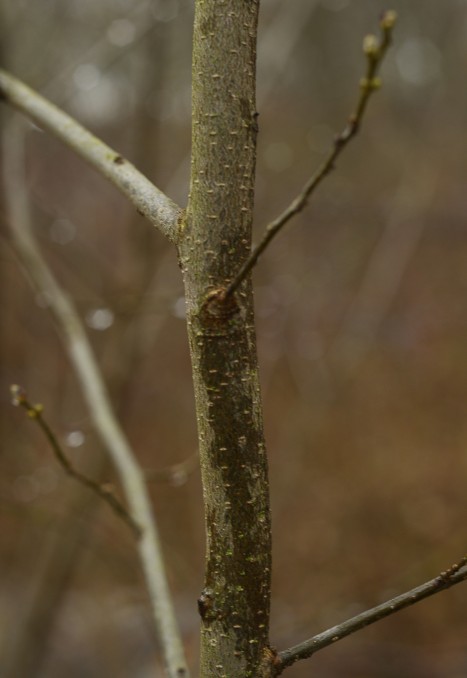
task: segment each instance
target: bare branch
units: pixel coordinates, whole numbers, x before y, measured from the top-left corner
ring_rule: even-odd
[[[284,669],[300,660],[308,658],[320,650],[359,630],[418,602],[447,589],[467,579],[467,556],[464,556],[461,560],[433,579],[411,590],[360,614],[313,637],[308,640],[289,649],[279,653],[276,662],[276,675],[280,675]]]
[[[100,436],[117,470],[131,515],[141,530],[141,535],[137,543],[149,593],[155,623],[170,678],[188,678],[189,674],[168,586],[158,533],[143,473],[112,410],[106,388],[81,321],[71,301],[56,280],[38,248],[31,229],[28,198],[24,173],[23,140],[15,120],[3,133],[4,165],[3,172],[7,218],[13,235],[15,248],[28,276],[34,287],[40,291],[46,299],[60,331],[64,345],[78,378],[96,430]]]
[[[178,222],[181,215],[181,209],[156,187],[128,161],[92,134],[67,114],[16,78],[0,68],[0,96],[40,126],[62,141],[96,169],[101,174],[111,181],[130,201],[140,213],[149,219],[170,241],[175,242],[177,238]]]
[[[178,486],[184,484],[192,473],[200,467],[199,453],[196,452],[183,461],[161,469],[149,469],[145,470],[145,477],[147,482],[166,482],[174,486]]]
[[[75,469],[61,447],[56,436],[43,416],[43,407],[40,403],[34,405],[28,400],[27,395],[23,388],[17,385],[11,385],[12,405],[23,407],[27,412],[29,418],[36,422],[48,440],[52,449],[56,459],[67,475],[73,478],[81,484],[91,490],[110,506],[113,512],[129,526],[135,536],[138,537],[142,534],[140,528],[130,515],[124,506],[115,495],[111,486],[102,485],[84,475]]]
[[[225,298],[230,296],[238,287],[255,266],[259,258],[274,238],[292,218],[303,210],[311,196],[324,179],[335,167],[336,161],[352,138],[358,133],[369,100],[374,91],[380,87],[381,82],[377,75],[387,50],[392,40],[392,33],[396,18],[395,12],[389,11],[384,13],[380,22],[381,38],[379,44],[376,36],[367,35],[362,46],[367,59],[367,71],[365,76],[360,82],[360,93],[356,108],[343,131],[335,138],[333,146],[327,157],[318,169],[307,182],[300,193],[284,211],[284,212],[267,226],[260,242],[254,249],[224,293]]]

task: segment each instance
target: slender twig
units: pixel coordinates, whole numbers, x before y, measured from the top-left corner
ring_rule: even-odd
[[[170,678],[187,678],[189,674],[169,590],[158,532],[144,476],[126,437],[113,412],[107,391],[82,323],[73,304],[56,280],[37,246],[32,230],[24,168],[24,146],[21,133],[16,120],[6,127],[3,137],[3,174],[7,220],[12,231],[14,246],[27,275],[33,285],[47,300],[60,332],[63,342],[81,386],[94,425],[118,473],[128,506],[129,512],[141,530],[141,535],[137,542],[140,558],[148,587],[154,620]]]
[[[199,454],[196,452],[182,462],[160,469],[149,469],[145,470],[146,482],[167,482],[173,485],[179,485],[184,483],[191,473],[193,473],[199,466]]]
[[[300,660],[308,658],[317,652],[351,634],[361,629],[416,603],[451,587],[467,579],[467,556],[465,556],[456,563],[433,579],[413,589],[343,622],[289,649],[279,653],[276,662],[276,675],[280,675],[284,669]]]
[[[0,97],[7,101],[42,128],[46,130],[59,139],[84,159],[115,185],[145,217],[173,242],[176,242],[181,209],[156,187],[127,160],[88,131],[70,116],[6,71],[0,69]]]
[[[113,512],[129,526],[135,536],[139,537],[141,534],[141,530],[138,525],[128,512],[124,506],[115,495],[112,487],[99,484],[75,469],[60,445],[56,436],[43,415],[43,407],[40,403],[34,405],[28,400],[27,395],[23,388],[17,385],[11,385],[12,403],[13,405],[22,407],[26,410],[29,417],[37,423],[47,439],[57,460],[67,475],[73,478],[81,484],[91,490],[109,505]]]
[[[224,298],[230,297],[255,266],[259,258],[274,238],[293,217],[303,210],[312,194],[326,177],[335,167],[335,163],[346,146],[359,131],[368,102],[373,92],[380,87],[381,82],[377,75],[387,50],[391,43],[393,29],[396,19],[396,14],[392,11],[388,11],[383,14],[380,22],[381,34],[380,42],[374,35],[367,35],[362,46],[367,59],[367,71],[365,76],[360,82],[360,93],[356,108],[343,131],[335,139],[332,149],[321,165],[304,186],[301,192],[279,216],[267,226],[260,241],[243,264],[238,273],[225,290]]]

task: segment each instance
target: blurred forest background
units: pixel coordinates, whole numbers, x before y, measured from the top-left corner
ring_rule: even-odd
[[[272,641],[280,650],[436,575],[465,553],[467,498],[467,221],[467,1],[395,0],[391,7],[400,14],[394,43],[383,69],[383,89],[373,97],[362,131],[307,208],[269,249],[255,271],[258,339],[271,474],[274,545]],[[106,507],[62,473],[38,428],[10,404],[9,384],[19,383],[45,407],[45,415],[76,467],[109,483],[116,480],[93,430],[78,386],[47,310],[47,299],[33,292],[19,266],[0,205],[2,317],[0,504],[0,674],[9,678],[150,678],[163,675],[133,537]],[[192,667],[197,665],[199,620],[195,602],[202,587],[204,546],[200,479],[196,463],[196,433],[181,279],[173,249],[108,183],[54,139],[29,124],[27,143],[27,173],[36,235],[50,266],[76,303],[105,376],[118,415],[149,478],[178,613]],[[190,71],[193,1],[183,0],[0,0],[2,62],[14,73],[65,109],[135,164],[178,203],[186,205],[189,174],[190,128]],[[259,144],[255,233],[289,203],[321,160],[354,106],[365,64],[361,48],[364,35],[375,31],[381,6],[372,0],[262,0],[258,65]],[[352,637],[287,671],[289,678],[464,678],[467,674],[467,587],[461,585]]]

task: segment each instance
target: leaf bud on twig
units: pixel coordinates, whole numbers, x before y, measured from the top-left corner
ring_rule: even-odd
[[[383,30],[388,30],[392,29],[397,19],[397,14],[394,10],[389,10],[384,12],[382,16],[380,25]]]
[[[378,41],[377,37],[373,34],[369,34],[364,37],[363,43],[363,52],[369,57],[376,57],[378,53],[379,48]]]

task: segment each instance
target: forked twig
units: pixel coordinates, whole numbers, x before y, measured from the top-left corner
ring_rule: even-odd
[[[300,660],[308,658],[320,650],[359,630],[418,602],[449,588],[467,579],[467,555],[433,579],[415,588],[343,622],[289,649],[279,653],[276,660],[276,676],[281,674],[283,670]]]
[[[112,487],[99,484],[75,469],[61,447],[54,433],[43,415],[43,407],[40,403],[34,405],[28,400],[26,392],[18,385],[11,385],[12,405],[23,407],[26,410],[29,417],[37,423],[49,442],[56,459],[63,469],[65,473],[92,491],[108,504],[114,513],[127,524],[135,536],[139,538],[141,534],[141,529],[118,498],[115,495]]]
[[[360,93],[356,108],[343,131],[335,138],[333,146],[327,157],[318,169],[307,182],[300,193],[280,215],[267,226],[260,242],[253,250],[235,277],[224,291],[224,298],[231,296],[254,267],[257,261],[273,239],[294,216],[303,210],[312,194],[327,175],[334,169],[336,161],[349,142],[359,131],[368,102],[373,92],[380,87],[381,82],[377,75],[388,48],[391,44],[393,28],[397,17],[395,11],[386,11],[380,20],[381,37],[379,41],[375,35],[369,35],[364,38],[363,49],[367,59],[367,71],[365,76],[360,82]]]

